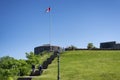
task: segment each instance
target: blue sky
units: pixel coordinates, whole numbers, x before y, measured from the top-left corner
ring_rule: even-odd
[[[72,45],[73,45],[80,48],[86,48],[87,44],[91,42],[97,47],[99,47],[99,43],[101,42],[110,41],[115,41],[120,42],[120,36],[119,38],[120,30],[120,0],[0,0],[0,57],[9,55],[15,58],[20,59],[20,58],[25,59],[25,52],[27,52],[34,51],[34,47],[49,43],[49,13],[44,12],[50,5],[51,9],[51,43],[54,45],[58,45],[62,47],[66,47]]]

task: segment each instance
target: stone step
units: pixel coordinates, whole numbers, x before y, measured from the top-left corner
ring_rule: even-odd
[[[30,76],[37,76],[41,75],[41,74],[43,71],[36,70],[33,74],[32,72]]]
[[[27,77],[25,78],[19,78],[16,80],[32,80],[32,78]]]

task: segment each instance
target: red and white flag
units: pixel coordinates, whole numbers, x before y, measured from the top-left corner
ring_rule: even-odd
[[[50,12],[51,8],[49,6],[46,10],[46,12]]]

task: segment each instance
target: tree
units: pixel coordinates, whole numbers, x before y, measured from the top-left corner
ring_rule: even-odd
[[[5,80],[8,78],[9,80],[9,77],[14,77],[20,75],[20,69],[23,76],[24,75],[29,75],[30,73],[30,69],[31,69],[29,64],[27,64],[26,60],[20,60],[22,59],[18,60],[13,58],[14,57],[5,56],[3,57],[1,57],[0,60],[0,71],[1,75],[0,73],[0,79],[4,79],[2,80],[6,79]]]
[[[26,60],[28,64],[33,65],[31,64],[38,65],[40,64],[41,55],[36,55],[32,52],[28,53],[26,53],[26,56],[27,60]]]
[[[66,48],[68,50],[74,50],[78,48],[72,45]]]
[[[0,59],[0,74],[1,72],[0,77],[4,76],[2,77],[6,79],[11,76],[12,77],[13,76],[17,76],[18,72],[18,68],[16,62],[18,61],[12,57],[6,56],[2,57]]]
[[[41,59],[45,57],[46,60],[46,56],[43,55],[41,58],[41,55],[34,55],[34,53],[32,52],[29,53],[26,53],[26,56],[27,60],[22,59],[18,60],[13,58],[14,57],[5,56],[0,58],[0,80],[12,80],[12,77],[18,76],[19,74],[19,76],[30,75],[31,69],[31,65],[33,64],[37,66],[40,65],[40,64],[42,60]]]
[[[94,47],[93,43],[88,43],[87,48],[88,49],[93,49]]]

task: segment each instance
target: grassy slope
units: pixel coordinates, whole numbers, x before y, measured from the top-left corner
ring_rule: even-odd
[[[60,74],[61,80],[120,80],[120,51],[68,51],[61,55],[60,66]],[[48,69],[44,71],[44,73],[40,76],[33,79],[31,80],[57,80],[57,59],[50,65],[49,65]]]

